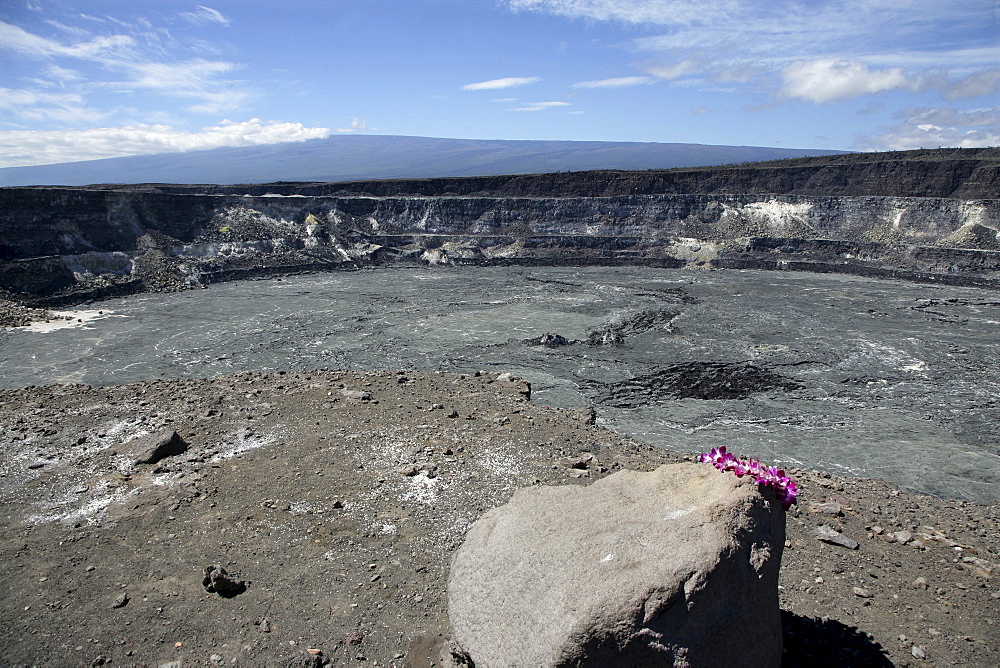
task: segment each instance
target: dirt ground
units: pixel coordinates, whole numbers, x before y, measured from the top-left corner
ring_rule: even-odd
[[[648,470],[679,458],[596,426],[591,412],[552,409],[531,403],[526,382],[491,373],[468,375],[321,370],[309,373],[245,374],[205,380],[156,381],[116,387],[55,386],[0,392],[0,665],[425,665],[438,664],[447,629],[446,588],[449,560],[469,526],[487,509],[505,503],[517,488],[535,484],[584,484],[621,468]],[[1000,666],[1000,503],[978,505],[905,493],[879,480],[844,479],[817,472],[795,471],[801,502],[789,512],[781,581],[786,666],[943,665]],[[153,463],[137,463],[141,448],[158,435],[175,433],[173,453]],[[811,534],[822,525],[859,544],[856,548],[821,541]],[[205,568],[223,568],[230,577],[217,578],[205,589]]]

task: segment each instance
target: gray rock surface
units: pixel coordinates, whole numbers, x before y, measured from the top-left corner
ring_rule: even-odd
[[[136,439],[129,451],[129,459],[138,464],[154,464],[167,457],[178,455],[187,450],[188,445],[175,430],[164,430]]]
[[[491,510],[473,526],[453,560],[448,586],[449,615],[454,642],[478,665],[612,665],[761,666],[781,664],[782,637],[777,586],[785,529],[785,513],[752,482],[700,464],[683,463],[664,466],[649,474],[623,470],[586,487],[535,487],[518,491],[507,505]]]
[[[495,374],[310,371],[95,386],[73,384],[0,391],[0,583],[0,658],[9,665],[80,666],[103,656],[107,665],[156,666],[171,659],[202,667],[217,653],[225,666],[274,666],[318,648],[329,665],[437,666],[448,627],[446,585],[451,559],[472,523],[531,484],[582,484],[622,469],[652,470],[677,456],[578,420],[578,414],[528,402]],[[983,505],[912,494],[880,480],[848,478],[792,467],[802,498],[788,513],[779,587],[786,667],[915,665],[910,647],[920,645],[933,665],[1000,666],[1000,502]],[[167,475],[140,467],[123,476],[121,453],[139,434],[170,427],[190,441],[189,451],[170,460]],[[205,565],[219,564],[252,584],[232,600],[206,592],[201,583]],[[829,544],[807,535],[822,521],[863,543],[856,551]],[[842,518],[810,512],[812,503],[833,499],[846,508]],[[379,401],[352,403],[336,391],[342,386],[369,390]],[[437,477],[400,475],[395,469],[409,464],[437,466]],[[559,466],[561,458],[585,459],[594,454],[587,471]],[[110,608],[120,591],[131,599],[123,609]],[[858,598],[852,587],[867,589],[873,598]],[[894,538],[901,530],[912,534],[905,545]]]
[[[1000,202],[989,188],[969,182],[971,188],[943,189],[962,197],[930,196],[927,190],[914,187],[912,196],[783,194],[767,189],[752,193],[700,192],[593,195],[574,197],[552,196],[545,187],[528,196],[446,194],[377,196],[340,193],[338,187],[319,187],[332,193],[286,196],[268,192],[258,195],[209,186],[141,189],[10,188],[0,191],[0,287],[32,306],[56,306],[145,291],[168,292],[242,278],[412,262],[428,265],[513,264],[651,264],[655,266],[778,269],[906,278],[927,282],[996,287],[1000,270]]]

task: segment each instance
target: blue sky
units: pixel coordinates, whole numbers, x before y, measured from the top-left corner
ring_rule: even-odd
[[[490,139],[538,139],[676,142],[861,150],[1000,145],[1000,4],[997,0],[290,0],[209,0],[207,5],[169,0],[1,0],[0,5],[0,166],[40,164],[125,155],[294,141],[351,133]]]

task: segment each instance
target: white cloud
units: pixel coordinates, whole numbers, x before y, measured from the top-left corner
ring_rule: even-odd
[[[903,110],[894,115],[898,118],[901,118],[912,124],[926,124],[945,125],[963,127],[994,126],[1000,131],[1000,107],[993,107],[965,110],[960,111],[953,108],[930,108],[916,107]]]
[[[931,124],[901,125],[884,134],[862,140],[856,146],[878,150],[907,150],[921,148],[954,147],[965,148],[1000,147],[1000,132],[988,130],[960,130],[956,128],[938,126]]]
[[[170,58],[154,32],[92,36],[82,30],[78,40],[65,42],[36,35],[18,26],[0,21],[0,48],[47,62],[41,71],[44,75],[57,79],[62,84],[78,84],[74,90],[83,96],[98,90],[112,90],[125,93],[144,91],[172,97],[193,100],[186,110],[198,113],[216,115],[234,111],[242,107],[252,96],[243,83],[226,77],[238,68],[235,63],[217,60],[194,59],[178,60]],[[91,65],[91,80],[85,81],[83,75],[69,76],[79,72],[80,66]],[[59,59],[75,60],[73,69],[60,64]],[[45,87],[46,82],[36,79],[36,83]],[[93,75],[99,71],[104,79]]]
[[[187,108],[191,111],[208,114],[219,114],[238,109],[251,97],[250,93],[240,88],[225,86],[219,76],[237,68],[233,63],[220,61],[196,60],[170,63],[160,62],[137,63],[129,67],[130,80],[116,84],[123,89],[145,89],[173,97],[191,98],[199,101]]]
[[[653,76],[660,79],[670,80],[695,72],[698,66],[696,62],[690,59],[686,59],[680,62],[663,64],[648,67],[646,71]]]
[[[966,148],[1000,146],[1000,107],[993,107],[961,111],[953,108],[928,108],[918,107],[903,110],[894,116],[903,120],[899,125],[888,129],[881,135],[860,138],[856,144],[856,148],[883,150],[903,150],[919,148],[933,148],[941,146]]]
[[[827,103],[854,98],[862,95],[900,89],[914,89],[914,84],[905,75],[901,67],[884,70],[871,70],[863,64],[825,58],[811,61],[798,61],[784,68],[780,73],[783,83],[780,93],[782,97],[803,99],[818,103]]]
[[[701,0],[508,0],[508,4],[514,11],[542,11],[573,18],[581,18],[629,23],[676,24],[703,23],[736,15],[742,3],[737,0],[714,0],[708,3]]]
[[[32,121],[53,121],[61,123],[90,122],[100,122],[106,115],[86,106],[81,95],[71,92],[52,92],[4,88],[0,87],[0,108],[8,118]]]
[[[1000,69],[991,69],[972,74],[948,86],[944,91],[942,96],[949,101],[979,97],[996,93],[1000,84]]]
[[[559,101],[549,101],[545,102],[528,103],[527,106],[511,109],[513,111],[542,111],[554,108],[569,106],[571,106],[570,103]]]
[[[88,31],[81,27],[68,25],[54,19],[51,19],[44,21],[48,24],[64,32],[80,37],[84,37],[89,36]]]
[[[195,12],[181,12],[179,16],[196,25],[201,26],[212,24],[217,24],[227,26],[230,24],[230,20],[216,10],[205,6],[198,6]]]
[[[358,118],[353,118],[349,128],[338,128],[334,131],[338,133],[354,133],[364,131],[369,129],[366,122]]]
[[[249,100],[255,96],[251,93],[236,89],[230,90],[221,89],[212,91],[196,91],[192,92],[176,91],[170,94],[180,97],[194,97],[201,101],[187,106],[185,110],[200,114],[213,115],[239,110],[244,107]]]
[[[175,63],[154,62],[136,63],[130,67],[133,77],[129,83],[142,88],[166,90],[181,90],[202,89],[216,76],[226,73],[234,69],[234,65],[228,62],[214,61],[197,60]]]
[[[84,78],[80,72],[69,68],[65,68],[55,64],[50,64],[44,68],[43,72],[45,76],[49,77],[56,80],[61,83],[83,80]]]
[[[522,86],[542,81],[540,77],[506,77],[497,79],[468,84],[461,86],[462,90],[476,91],[481,90],[490,90],[503,89]]]
[[[129,126],[78,130],[30,131],[0,131],[0,167],[35,165],[133,155],[294,142],[325,138],[331,134],[329,128],[308,128],[299,123],[272,121],[264,122],[255,118],[244,122],[223,121],[217,125],[206,127],[197,132],[182,131],[168,125],[135,124]]]
[[[744,0],[506,0],[511,11],[546,13],[580,20],[616,22],[641,26],[645,33],[630,42],[635,51],[651,53],[668,64],[643,67],[645,73],[667,81],[696,74],[701,78],[689,82],[705,90],[716,90],[714,82],[728,81],[740,85],[734,92],[764,93],[782,99],[807,99],[822,104],[887,90],[923,91],[937,89],[949,101],[987,95],[996,91],[996,0],[966,0],[960,3],[935,0],[784,0],[772,3]],[[833,76],[833,81],[821,81],[822,76]]]
[[[15,25],[0,21],[0,48],[34,58],[67,57],[85,59],[94,59],[100,61],[114,53],[135,46],[135,40],[127,35],[98,36],[90,40],[68,45],[64,45],[57,41],[35,35]]]
[[[625,77],[618,77],[599,80],[587,81],[580,82],[573,84],[572,88],[615,88],[628,87],[651,83],[652,79],[645,76],[629,76]]]

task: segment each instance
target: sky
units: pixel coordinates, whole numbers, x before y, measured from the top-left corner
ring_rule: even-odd
[[[1000,145],[1000,0],[285,0],[205,0],[208,4],[163,0],[0,0],[0,168],[130,155],[298,141],[355,133],[481,139],[671,142],[867,151]]]

